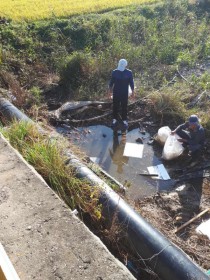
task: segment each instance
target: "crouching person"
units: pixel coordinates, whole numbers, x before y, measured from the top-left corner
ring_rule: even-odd
[[[195,155],[198,152],[203,148],[205,141],[205,133],[204,129],[200,123],[198,117],[195,115],[191,115],[188,120],[188,121],[178,126],[175,130],[171,132],[172,135],[176,133],[180,138],[179,141],[182,142],[184,147],[188,147],[189,151],[188,155],[191,156]]]

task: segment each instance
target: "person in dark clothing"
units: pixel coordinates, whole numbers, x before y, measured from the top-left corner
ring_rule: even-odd
[[[132,71],[128,69],[126,69],[127,63],[126,59],[121,59],[118,64],[118,65],[117,69],[113,70],[109,84],[109,88],[108,92],[110,98],[113,97],[113,117],[112,127],[116,126],[119,116],[118,116],[120,108],[121,106],[122,113],[121,115],[122,119],[125,129],[129,128],[128,127],[127,116],[128,94],[129,96],[129,85],[131,89],[131,97],[135,97],[134,88],[134,82],[133,78]],[[112,95],[113,92],[113,96]]]
[[[187,146],[189,150],[189,151],[188,155],[192,155],[201,150],[204,145],[205,141],[205,133],[204,129],[200,123],[198,117],[195,115],[191,115],[188,120],[188,121],[178,126],[175,130],[171,132],[172,135],[176,133],[180,138],[179,141],[183,143],[183,146]]]

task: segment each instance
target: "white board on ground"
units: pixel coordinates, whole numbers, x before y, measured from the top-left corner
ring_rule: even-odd
[[[144,146],[143,144],[131,143],[126,143],[124,151],[124,154],[122,155],[129,157],[142,158],[143,154],[143,150]]]
[[[203,234],[204,235],[208,236],[209,240],[210,238],[210,219],[202,223],[196,228],[196,232],[199,233]]]
[[[171,179],[168,173],[163,164],[159,164],[161,165],[147,167],[149,174],[156,174],[159,176],[153,178],[158,179],[167,180]]]

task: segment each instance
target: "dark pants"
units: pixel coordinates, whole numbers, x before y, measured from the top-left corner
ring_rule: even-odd
[[[187,146],[190,151],[194,153],[200,151],[202,149],[203,145],[201,144],[189,144],[190,139],[191,141],[191,136],[189,132],[185,130],[181,130],[177,132],[177,135],[181,138],[187,140],[187,142],[185,142],[184,141],[183,146]]]
[[[127,98],[123,99],[119,99],[119,98],[114,96],[113,99],[113,119],[119,120],[117,119],[119,119],[119,115],[120,107],[121,107],[122,114],[121,115],[123,121],[126,120],[127,120],[127,110],[128,100]]]

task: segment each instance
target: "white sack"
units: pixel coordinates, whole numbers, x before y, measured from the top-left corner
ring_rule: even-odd
[[[171,160],[176,158],[180,156],[183,152],[184,150],[184,146],[183,148],[182,143],[177,140],[179,137],[179,136],[175,134],[176,135],[169,135],[166,141],[164,146],[162,155],[163,159],[167,160]]]
[[[209,236],[208,237],[210,240],[210,219],[202,223],[196,228],[196,232],[199,233]]]
[[[168,126],[163,126],[165,127],[161,127],[158,131],[156,138],[157,141],[162,145],[164,145],[167,139],[170,134],[171,130]]]

